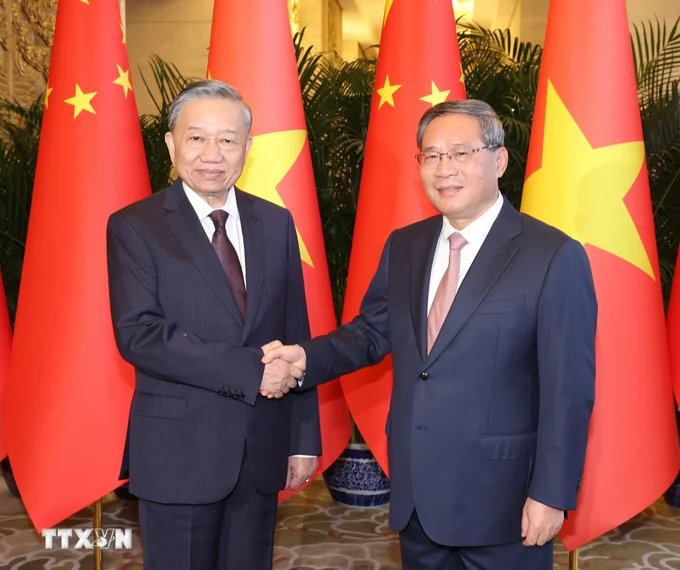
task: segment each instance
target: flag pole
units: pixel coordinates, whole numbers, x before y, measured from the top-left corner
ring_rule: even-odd
[[[102,529],[102,501],[100,497],[93,505],[93,509],[94,529]],[[98,540],[99,537],[95,534],[94,547],[94,570],[103,570],[102,561],[102,550]],[[95,531],[96,534],[99,531]]]
[[[578,548],[576,549],[575,549],[569,553],[569,570],[578,570],[579,552]]]

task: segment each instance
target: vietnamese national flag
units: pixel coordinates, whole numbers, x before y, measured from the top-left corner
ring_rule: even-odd
[[[252,144],[243,174],[237,184],[243,190],[287,208],[293,216],[298,235],[312,337],[325,334],[336,327],[325,249],[292,36],[286,0],[215,0],[207,76],[226,82],[237,89],[253,110]],[[319,458],[319,468],[311,479],[316,478],[337,459],[348,443],[351,429],[347,407],[338,380],[318,387],[323,456]],[[287,500],[294,493],[287,489],[280,494],[279,501]]]
[[[667,320],[668,342],[671,366],[672,377],[676,401],[680,404],[680,251],[675,266],[675,272],[668,311]]]
[[[10,374],[5,405],[8,453],[22,499],[36,530],[54,526],[117,487],[134,382],[133,368],[122,360],[115,345],[109,305],[106,253],[106,227],[109,214],[151,193],[139,122],[132,85],[118,0],[62,0],[58,3],[55,32],[15,327]]]
[[[5,388],[9,374],[10,360],[12,340],[12,332],[2,276],[0,274],[0,460],[4,459],[7,455],[7,450],[3,417]]]
[[[357,315],[364,295],[377,268],[381,252],[389,235],[393,230],[436,214],[422,188],[415,156],[417,152],[416,135],[419,120],[427,109],[442,101],[465,99],[465,94],[454,13],[451,1],[433,0],[387,0],[369,122],[342,322],[347,322]],[[352,415],[364,439],[384,471],[388,473],[385,427],[392,387],[392,359],[389,355],[383,362],[342,378],[342,387]]]
[[[625,1],[551,0],[521,210],[566,232],[585,246],[593,271],[599,308],[596,348],[596,393],[578,509],[568,517],[560,534],[568,550],[577,548],[633,517],[660,497],[671,484],[680,466],[680,455],[671,386],[660,279],[643,138]]]

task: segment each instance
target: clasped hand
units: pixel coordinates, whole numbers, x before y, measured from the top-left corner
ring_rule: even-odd
[[[303,349],[298,346],[285,346],[277,339],[261,347],[264,353],[262,362],[266,365],[260,390],[261,395],[270,399],[275,398],[281,398],[297,385],[298,380],[301,379],[306,368],[306,359]]]

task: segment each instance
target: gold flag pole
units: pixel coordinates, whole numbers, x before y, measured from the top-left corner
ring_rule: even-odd
[[[98,499],[93,505],[94,529],[102,529],[102,500]],[[94,570],[103,570],[102,559],[102,550],[98,540],[99,536],[95,535],[94,558]]]
[[[579,552],[578,548],[576,549],[575,549],[569,553],[569,570],[578,570]]]

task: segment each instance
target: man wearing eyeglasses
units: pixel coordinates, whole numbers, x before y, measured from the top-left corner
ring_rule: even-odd
[[[499,192],[498,181],[509,163],[502,124],[489,106],[477,100],[443,102],[424,113],[417,130],[417,164],[426,196],[441,214],[392,232],[387,241],[379,265],[355,320],[335,331],[297,346],[271,346],[263,361],[280,357],[306,371],[303,389],[378,362],[389,353],[393,353],[394,383],[386,428],[391,482],[390,526],[399,531],[403,567],[408,570],[549,570],[553,564],[553,538],[563,523],[565,510],[575,509],[585,455],[589,420],[594,402],[596,298],[588,259],[582,245],[558,230],[515,210]]]

